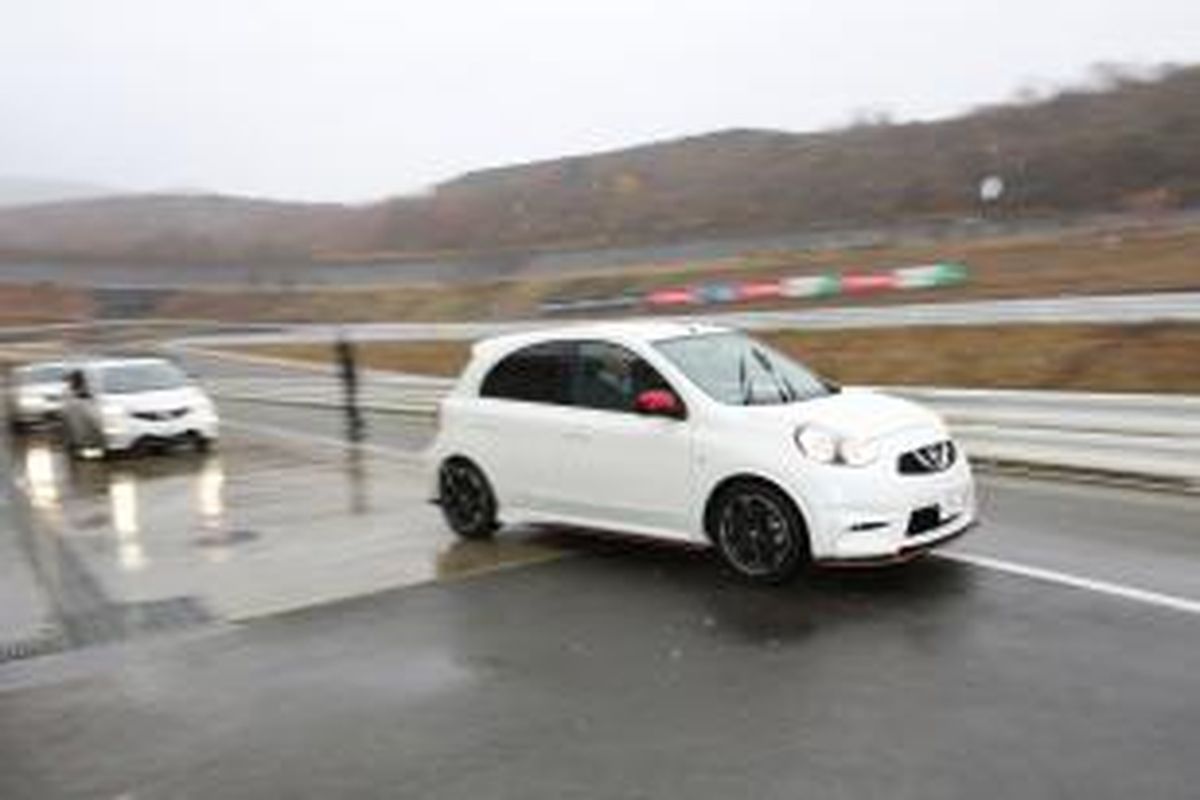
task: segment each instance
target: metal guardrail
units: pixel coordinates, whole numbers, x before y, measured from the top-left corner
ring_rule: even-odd
[[[343,399],[343,388],[334,378],[307,375],[295,377],[258,377],[209,379],[204,383],[217,398],[286,405],[321,406],[339,405]],[[369,410],[433,416],[436,412],[438,404],[454,385],[454,380],[414,375],[389,375],[371,371],[363,374],[360,379],[360,405]]]
[[[974,458],[1180,480],[1200,488],[1200,397],[1193,396],[893,387],[883,387],[886,391],[921,402],[938,411]]]
[[[1186,396],[902,387],[875,387],[881,390],[919,402],[940,412],[974,459],[1168,479],[1200,487],[1200,397]],[[361,386],[361,401],[367,409],[433,416],[442,397],[454,385],[452,380],[424,376],[372,373],[365,376]],[[307,376],[291,379],[221,379],[210,386],[218,397],[259,402],[329,406],[341,402],[341,389],[335,380]]]

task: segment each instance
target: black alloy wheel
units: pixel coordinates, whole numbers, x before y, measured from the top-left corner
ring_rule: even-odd
[[[809,560],[808,540],[803,520],[790,500],[778,490],[765,484],[748,483],[732,486],[720,498],[713,517],[713,539],[722,558],[738,575],[756,582],[771,584],[783,583],[793,577]]]
[[[497,528],[495,499],[489,483],[480,469],[465,459],[455,458],[444,462],[439,471],[439,504],[446,522],[455,533],[467,539],[481,539],[490,537]]]

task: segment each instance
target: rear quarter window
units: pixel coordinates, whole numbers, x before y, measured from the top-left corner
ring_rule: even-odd
[[[567,342],[548,342],[522,348],[502,358],[488,373],[481,384],[480,397],[552,404],[568,404],[568,388],[572,346]]]

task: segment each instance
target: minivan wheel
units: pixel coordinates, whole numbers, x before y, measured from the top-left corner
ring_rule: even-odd
[[[757,482],[743,482],[729,487],[718,498],[711,517],[711,536],[724,562],[740,576],[759,583],[778,584],[791,579],[810,560],[807,532],[802,518],[789,498],[773,486]]]
[[[466,459],[454,458],[443,463],[439,471],[439,495],[438,502],[447,523],[454,532],[467,539],[489,538],[497,528],[495,498],[487,479],[479,468]]]

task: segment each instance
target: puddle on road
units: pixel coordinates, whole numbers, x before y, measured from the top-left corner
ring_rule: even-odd
[[[67,457],[48,436],[34,436],[12,442],[13,479],[27,499],[35,541],[34,559],[59,607],[154,604],[189,598],[218,619],[239,620],[384,590],[553,559],[564,549],[536,534],[508,536],[492,542],[462,542],[449,533],[430,504],[424,479],[412,466],[348,445],[345,450],[230,433],[217,451],[204,454],[181,452],[99,462],[78,462]],[[62,577],[81,570],[94,597],[82,597],[78,584]],[[69,571],[63,567],[64,552],[79,563]]]

